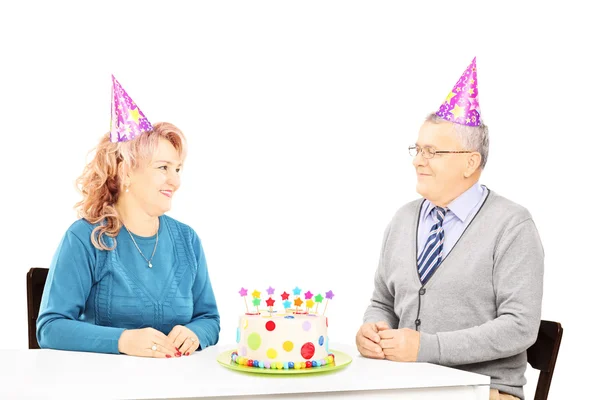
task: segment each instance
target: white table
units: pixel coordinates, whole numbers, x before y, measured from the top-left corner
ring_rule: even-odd
[[[217,355],[235,346],[214,346],[188,357],[165,359],[153,359],[114,355],[48,350],[0,350],[0,399],[32,398],[38,399],[45,398],[117,398],[140,399],[173,398],[232,399],[271,399],[282,398],[291,399],[336,398],[401,399],[488,400],[490,379],[486,376],[425,363],[400,363],[383,360],[372,360],[361,357],[353,346],[338,345],[331,348],[352,355],[353,361],[347,367],[325,374],[308,374],[292,376],[278,376],[238,372],[224,367],[216,362]]]

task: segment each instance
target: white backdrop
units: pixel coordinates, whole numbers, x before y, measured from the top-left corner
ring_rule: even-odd
[[[74,220],[73,204],[79,199],[73,184],[83,167],[87,153],[109,127],[111,73],[115,75],[150,120],[175,122],[188,136],[190,148],[181,186],[170,215],[191,225],[202,238],[222,319],[221,343],[233,343],[237,315],[245,309],[237,291],[242,287],[264,291],[269,285],[288,292],[296,285],[314,292],[332,289],[337,294],[328,308],[331,341],[351,343],[370,297],[383,231],[397,208],[416,197],[414,172],[406,148],[415,141],[423,117],[437,109],[473,57],[477,56],[482,119],[490,126],[491,155],[481,183],[530,209],[546,250],[546,267],[543,318],[563,322],[565,333],[550,398],[566,398],[573,391],[592,390],[595,374],[585,368],[597,355],[592,325],[599,263],[590,243],[594,238],[598,151],[597,96],[600,91],[596,41],[600,34],[590,8],[573,1],[538,6],[517,2],[494,6],[460,1],[404,3],[392,1],[288,1],[138,2],[19,2],[0,5],[0,105],[3,170],[1,210],[0,348],[27,348],[25,275],[30,267],[47,267],[64,232]],[[528,372],[527,396],[531,399],[537,375]]]

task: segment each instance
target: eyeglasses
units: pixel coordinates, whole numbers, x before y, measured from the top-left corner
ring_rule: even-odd
[[[427,159],[431,159],[437,154],[461,153],[471,153],[474,151],[451,151],[437,150],[429,146],[421,147],[416,145],[412,145],[408,147],[409,155],[413,157],[417,156],[420,153],[422,153],[423,157]]]

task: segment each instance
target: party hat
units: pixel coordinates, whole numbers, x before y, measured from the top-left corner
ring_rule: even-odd
[[[448,95],[436,114],[440,117],[451,122],[463,125],[472,126],[480,126],[480,112],[478,96],[476,61],[475,57],[462,75],[452,90]]]
[[[112,93],[113,91],[113,98],[111,110],[110,142],[122,142],[131,140],[143,133],[154,129],[145,116],[114,76],[112,76],[113,84]]]

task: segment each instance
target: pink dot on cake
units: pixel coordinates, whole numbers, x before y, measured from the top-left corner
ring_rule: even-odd
[[[308,331],[310,330],[312,325],[311,324],[309,321],[305,321],[302,326],[302,327],[304,331]]]

